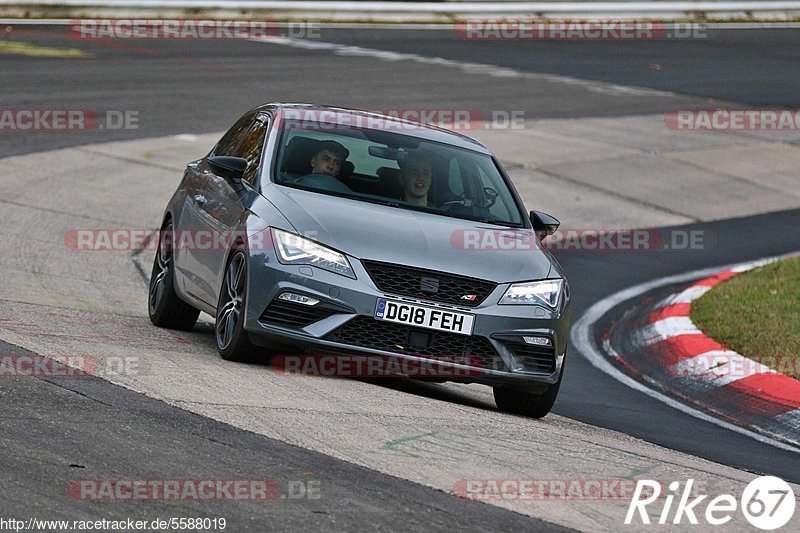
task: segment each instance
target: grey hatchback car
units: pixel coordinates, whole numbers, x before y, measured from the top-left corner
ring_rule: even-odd
[[[541,242],[559,226],[559,221],[539,210],[528,213],[505,171],[489,150],[478,141],[452,131],[371,112],[315,105],[271,103],[249,111],[226,132],[206,157],[188,164],[182,180],[165,209],[151,277],[148,304],[150,319],[157,327],[193,329],[201,310],[214,317],[217,349],[222,358],[235,361],[263,361],[292,354],[333,357],[388,358],[419,365],[434,363],[453,372],[436,374],[439,380],[481,383],[493,387],[495,400],[501,411],[542,418],[551,410],[563,377],[569,322],[569,288],[561,268]]]

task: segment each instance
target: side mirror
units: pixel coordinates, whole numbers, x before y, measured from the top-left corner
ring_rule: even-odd
[[[248,166],[248,161],[243,158],[224,156],[212,156],[207,159],[209,166],[213,173],[236,184],[240,183]]]
[[[534,230],[540,239],[553,234],[557,230],[560,225],[560,221],[546,213],[533,210],[529,214]]]

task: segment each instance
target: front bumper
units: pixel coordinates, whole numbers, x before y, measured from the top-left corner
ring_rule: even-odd
[[[473,307],[456,306],[379,291],[360,261],[349,257],[357,279],[351,279],[318,268],[282,265],[271,253],[252,253],[249,262],[250,273],[244,326],[254,344],[283,348],[284,353],[303,350],[311,354],[341,354],[391,357],[422,364],[432,361],[453,371],[450,381],[482,383],[489,385],[516,385],[536,393],[559,380],[564,361],[569,324],[569,306],[563,302],[557,311],[534,305],[496,305],[510,284],[499,284],[480,305]],[[385,323],[373,318],[379,297],[475,315],[473,334],[469,336]],[[308,313],[300,306],[295,311],[286,302],[274,307],[277,296],[286,291],[305,295],[321,301],[316,307],[325,307]],[[547,348],[525,344],[523,336],[542,336],[550,338],[552,346]]]

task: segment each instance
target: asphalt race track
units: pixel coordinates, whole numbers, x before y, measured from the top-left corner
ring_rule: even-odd
[[[500,414],[486,388],[404,381],[311,380],[287,382],[262,365],[232,365],[215,356],[208,316],[191,333],[171,335],[150,326],[145,305],[146,283],[153,252],[78,254],[65,249],[63,233],[75,227],[154,228],[181,173],[181,165],[203,154],[242,112],[265,101],[308,101],[371,109],[472,109],[485,117],[513,111],[525,115],[523,130],[475,131],[506,164],[529,207],[551,212],[568,228],[668,227],[664,234],[699,232],[705,236],[702,250],[555,251],[571,282],[574,320],[595,302],[626,287],[684,272],[800,250],[800,190],[793,164],[800,161],[800,133],[714,132],[705,134],[669,132],[661,117],[672,109],[800,107],[800,34],[795,30],[708,30],[707,39],[600,42],[464,41],[446,30],[322,29],[316,38],[272,41],[85,41],[70,39],[62,27],[9,25],[0,40],[0,109],[82,109],[135,112],[137,128],[78,131],[0,131],[0,220],[5,231],[0,248],[0,354],[90,353],[97,358],[135,356],[145,369],[140,375],[38,379],[0,379],[3,410],[0,517],[66,519],[187,516],[226,517],[231,531],[276,529],[483,530],[608,530],[622,525],[628,501],[472,502],[452,496],[454,481],[469,479],[600,479],[644,477],[706,480],[711,492],[736,492],[756,474],[770,474],[800,484],[800,454],[697,419],[613,380],[573,349],[554,414],[539,422]],[[85,502],[68,495],[70,480],[119,479],[275,479],[285,495],[291,481],[320,482],[322,498],[271,502]],[[742,161],[740,167],[718,170],[714,162]],[[552,147],[537,153],[536,142]],[[761,154],[754,169],[745,164]]]

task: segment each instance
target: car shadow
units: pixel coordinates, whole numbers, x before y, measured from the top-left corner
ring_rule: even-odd
[[[369,377],[371,378],[326,376],[319,379],[332,379],[353,380],[412,395],[485,410],[498,411],[492,400],[484,401],[445,386],[456,382],[435,382],[404,377]],[[197,336],[195,340],[207,338],[209,347],[215,351],[214,334],[214,325],[208,321],[202,320],[196,324],[191,333]],[[266,367],[269,371],[276,372],[266,355],[263,361],[236,364],[250,365],[257,367]]]
[[[445,383],[433,383],[417,379],[405,378],[377,378],[367,379],[359,378],[356,380],[396,391],[436,400],[444,401],[450,403],[459,404],[464,406],[496,411],[497,409],[492,401],[482,401],[473,397],[463,394],[450,388],[444,387]]]

